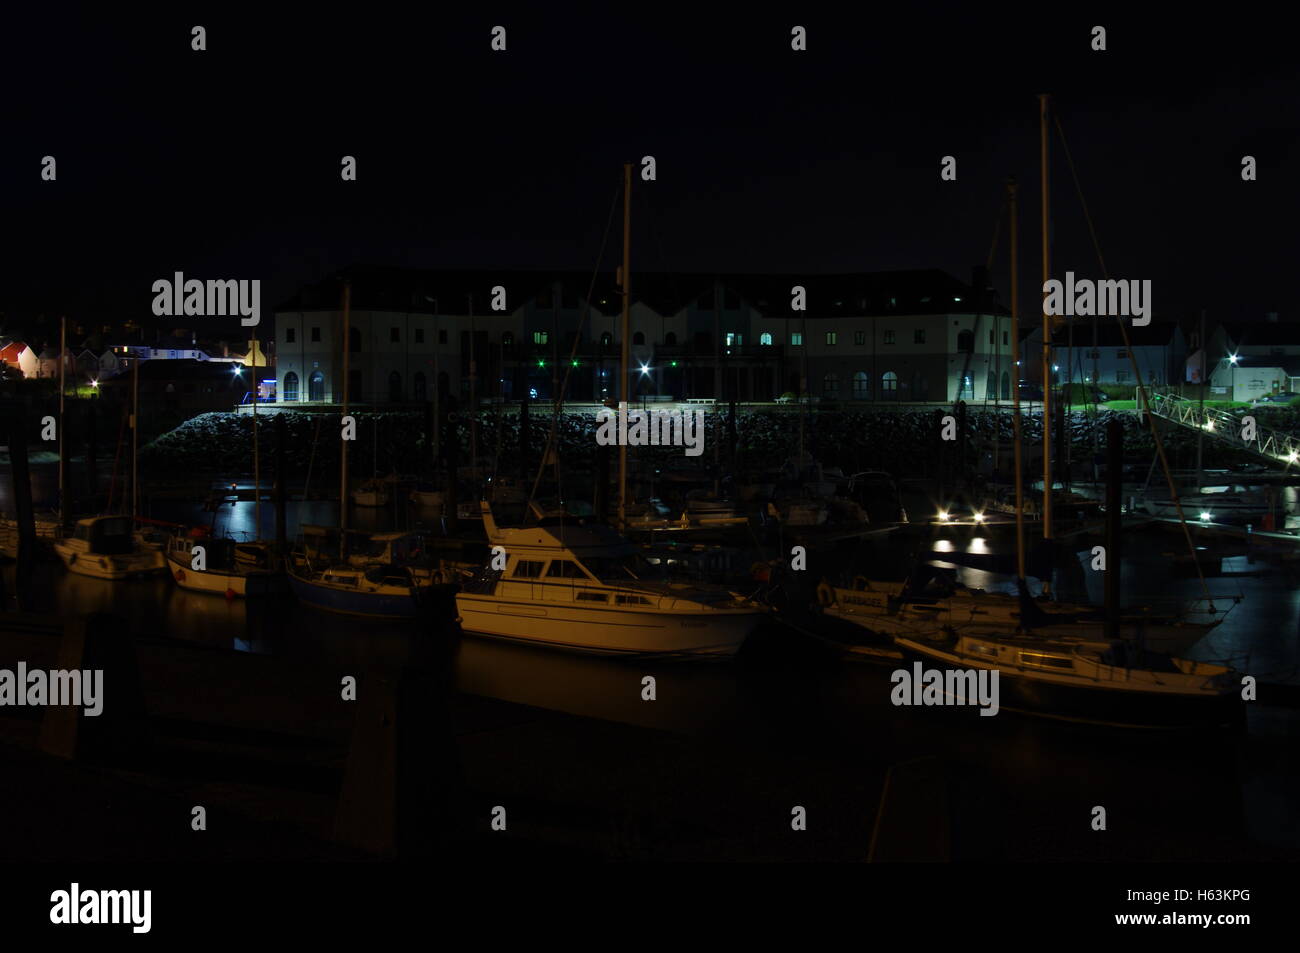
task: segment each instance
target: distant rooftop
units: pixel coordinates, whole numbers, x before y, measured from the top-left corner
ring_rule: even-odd
[[[808,318],[845,314],[880,314],[975,313],[976,293],[973,287],[938,269],[827,275],[791,274],[762,275],[631,272],[632,302],[641,302],[660,314],[675,314],[713,293],[716,280],[750,306],[768,315],[803,315],[791,310],[791,287],[798,285],[805,287]],[[427,271],[392,267],[354,266],[309,287],[277,307],[276,312],[340,310],[344,277],[352,282],[351,307],[357,310],[386,310],[419,313],[467,314],[469,296],[473,296],[475,314],[490,315],[491,288],[498,285],[505,287],[511,310],[560,284],[562,297],[584,298],[591,287],[593,311],[607,315],[620,313],[621,300],[611,272],[598,272],[593,286],[591,273],[543,271]],[[982,313],[1009,314],[991,295]]]

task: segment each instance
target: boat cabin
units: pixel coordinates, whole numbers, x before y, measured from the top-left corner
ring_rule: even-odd
[[[86,544],[91,552],[103,555],[120,555],[131,554],[136,547],[131,518],[126,516],[115,516],[86,519],[78,521],[74,531],[73,538]]]

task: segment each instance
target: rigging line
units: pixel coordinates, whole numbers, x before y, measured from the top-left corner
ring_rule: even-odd
[[[1204,573],[1200,564],[1164,448],[1156,423],[1156,415],[1151,411],[1146,387],[1124,323],[1120,315],[1114,315],[1123,341],[1128,359],[1133,369],[1138,412],[1145,414],[1166,480],[1202,590],[1213,612],[1214,605]],[[1085,215],[1097,254],[1103,278],[1110,280],[1078,177],[1068,147],[1059,115],[1054,112],[1054,120]]]
[[[559,416],[561,412],[574,358],[580,343],[582,330],[586,323],[591,311],[591,302],[600,268],[603,261],[614,216],[622,189],[621,175],[620,184],[614,195],[611,205],[606,227],[586,298],[586,305],[576,333],[560,391],[553,399],[554,408],[547,441],[529,497],[530,505],[535,498],[546,465],[546,461],[556,445]],[[621,372],[626,373],[627,368],[622,368]]]

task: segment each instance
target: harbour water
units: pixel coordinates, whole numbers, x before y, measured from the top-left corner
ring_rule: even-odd
[[[1300,713],[1287,705],[1251,704],[1245,731],[1123,732],[1004,713],[995,718],[972,717],[975,710],[894,707],[890,701],[890,668],[831,659],[793,630],[764,630],[764,651],[731,663],[690,664],[599,659],[464,636],[452,620],[365,622],[299,607],[291,597],[231,601],[178,589],[167,576],[118,584],[74,575],[49,561],[39,564],[29,597],[34,611],[107,612],[127,619],[137,639],[194,644],[221,651],[272,657],[294,666],[394,676],[426,667],[431,647],[454,643],[452,677],[455,691],[758,753],[805,764],[820,787],[805,799],[862,800],[860,821],[870,829],[881,771],[933,757],[947,766],[956,855],[971,857],[1072,856],[1101,860],[1107,848],[1059,832],[1074,829],[1053,814],[1076,802],[1081,831],[1091,805],[1105,805],[1127,833],[1123,857],[1170,856],[1166,840],[1204,829],[1216,832],[1208,856],[1236,859],[1300,851],[1300,758],[1295,745]],[[1199,659],[1227,659],[1265,684],[1300,685],[1300,588],[1288,568],[1250,555],[1226,558],[1207,586],[1221,609],[1240,599],[1223,623],[1188,654]],[[1198,579],[1176,573],[1167,554],[1182,545],[1175,536],[1134,534],[1124,540],[1123,584],[1126,602],[1172,607],[1202,595]],[[924,539],[899,535],[811,556],[808,579],[841,573],[897,577],[912,557],[932,548]],[[993,540],[974,531],[933,541],[931,561],[952,569],[966,586],[1013,592],[1012,577],[961,563],[994,550]],[[1085,550],[1055,573],[1055,593],[1064,600],[1100,602],[1102,581]],[[286,512],[291,539],[302,524],[337,525],[337,502],[293,502]],[[223,505],[215,529],[242,539],[253,536],[253,502]],[[151,518],[182,523],[208,523],[200,504],[157,502],[146,510]],[[392,528],[393,510],[354,509],[352,526],[378,531]],[[273,536],[274,510],[268,501],[261,506],[262,536]],[[37,468],[34,479],[38,509],[52,474]],[[1028,839],[1005,838],[1006,825],[1024,827]],[[656,679],[655,700],[642,696],[645,676]],[[1188,857],[1205,856],[1206,844],[1188,845]],[[13,565],[5,567],[6,591],[13,597]],[[592,758],[617,758],[617,751],[601,750]],[[797,793],[799,778],[784,779]]]

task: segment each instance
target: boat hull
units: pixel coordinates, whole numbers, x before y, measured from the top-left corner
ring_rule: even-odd
[[[192,569],[188,563],[183,563],[169,556],[167,568],[178,587],[190,591],[237,597],[252,597],[268,595],[285,590],[285,578],[283,574],[260,571],[245,573],[232,573],[217,571],[197,571]]]
[[[115,580],[155,574],[166,569],[162,553],[151,549],[132,554],[107,556],[83,552],[66,545],[56,543],[54,548],[68,570],[79,575],[95,578]]]
[[[294,595],[304,604],[317,609],[352,616],[379,619],[406,619],[419,617],[421,608],[420,598],[413,592],[401,593],[377,593],[345,590],[317,584],[290,574],[289,583]]]
[[[1172,693],[1154,694],[1137,689],[1079,679],[1075,685],[1006,666],[984,665],[969,657],[955,657],[911,640],[901,639],[896,642],[907,666],[919,662],[923,667],[943,670],[998,670],[999,708],[1045,718],[1120,727],[1156,727],[1213,726],[1233,724],[1242,717],[1242,704],[1235,693],[1185,695]]]
[[[463,630],[471,633],[589,654],[612,656],[666,655],[727,658],[734,655],[764,616],[757,612],[733,612],[683,613],[590,609],[562,603],[555,604],[516,602],[478,594],[458,593],[455,599]]]

